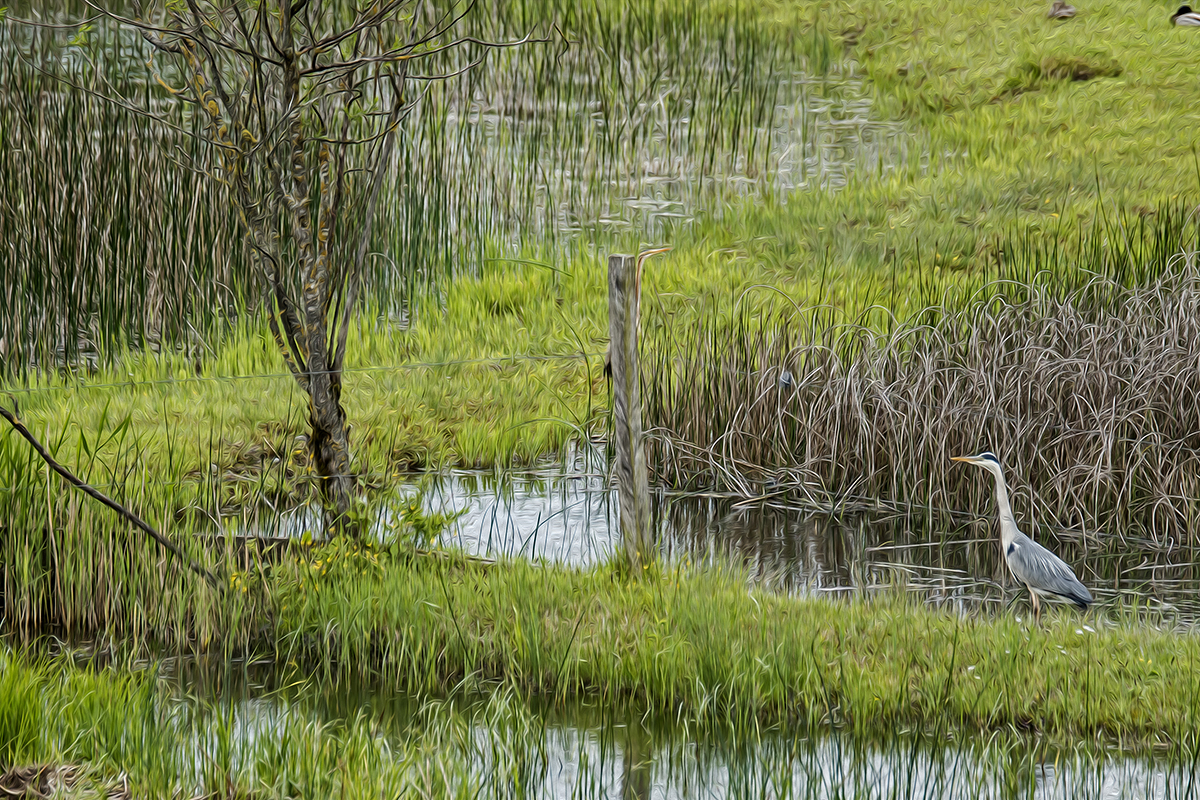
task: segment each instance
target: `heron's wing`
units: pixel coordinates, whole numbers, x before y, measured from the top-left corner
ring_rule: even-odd
[[[1018,533],[1006,551],[1006,559],[1011,570],[1018,580],[1039,591],[1060,596],[1084,608],[1092,602],[1092,597],[1067,564],[1052,553],[1023,534]]]

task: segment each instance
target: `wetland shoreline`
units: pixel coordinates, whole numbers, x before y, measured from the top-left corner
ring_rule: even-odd
[[[224,596],[202,596],[209,619],[198,618],[190,639],[170,631],[163,651],[270,660],[293,665],[320,681],[363,680],[395,691],[434,695],[501,685],[556,701],[577,698],[704,726],[833,726],[857,736],[879,737],[893,730],[955,730],[965,733],[1034,733],[1052,741],[1103,741],[1139,752],[1189,742],[1200,722],[1200,636],[1155,627],[1134,615],[1113,619],[1109,609],[1084,615],[1057,608],[1038,628],[1022,607],[992,615],[933,608],[892,590],[841,600],[784,595],[756,588],[744,572],[716,567],[671,566],[632,581],[607,564],[585,570],[507,561],[487,563],[443,553],[437,557],[334,545],[310,549],[305,558],[286,557],[268,569],[234,575]],[[113,646],[128,656],[156,641],[155,631]],[[122,642],[119,629],[105,639]]]

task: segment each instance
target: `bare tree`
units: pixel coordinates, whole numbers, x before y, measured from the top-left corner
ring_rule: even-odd
[[[138,31],[153,45],[155,78],[174,98],[191,106],[214,156],[209,169],[225,186],[237,211],[255,263],[267,287],[270,330],[294,378],[308,396],[310,412],[309,456],[327,509],[327,523],[334,532],[346,527],[356,489],[350,437],[341,397],[348,331],[385,175],[393,165],[398,127],[415,101],[408,88],[424,81],[448,78],[478,64],[490,49],[539,40],[498,43],[455,35],[456,27],[471,7],[452,4],[443,12],[422,0],[316,0],[168,0],[164,6],[133,19],[94,9]]]

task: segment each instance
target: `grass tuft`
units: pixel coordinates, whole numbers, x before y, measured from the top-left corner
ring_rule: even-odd
[[[1048,56],[1037,62],[1027,62],[1019,66],[1015,73],[1006,80],[1001,91],[1001,96],[1012,98],[1028,92],[1037,91],[1053,83],[1076,81],[1089,81],[1093,79],[1119,77],[1122,73],[1122,67],[1110,56],[1099,54],[1092,54],[1085,56]]]

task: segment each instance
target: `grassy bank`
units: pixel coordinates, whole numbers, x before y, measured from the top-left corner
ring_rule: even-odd
[[[1136,748],[1184,742],[1200,721],[1200,641],[1138,620],[1051,613],[1044,628],[1030,626],[1020,603],[1016,612],[962,617],[891,594],[840,602],[782,596],[754,588],[743,576],[713,568],[672,568],[632,582],[604,567],[584,572],[516,563],[499,565],[337,546],[314,550],[301,560],[289,555],[273,566],[257,564],[227,576],[229,589],[218,595],[191,577],[159,576],[152,597],[142,597],[138,585],[151,585],[152,574],[135,578],[137,585],[108,587],[124,601],[108,627],[95,630],[77,618],[73,635],[101,635],[135,651],[146,644],[232,656],[268,657],[328,682],[362,679],[382,687],[420,693],[478,689],[499,682],[551,699],[589,698],[606,707],[631,706],[668,718],[718,726],[835,725],[859,735],[884,735],[893,730],[1036,731],[1050,739],[1095,738]]]
[[[427,559],[404,563],[353,555],[326,556],[278,569],[271,579],[277,650],[282,656],[321,664],[331,677],[347,673],[394,682],[407,689],[427,692],[500,679],[550,697],[591,696],[603,703],[630,703],[673,718],[729,725],[783,724],[820,725],[830,720],[855,733],[880,736],[899,729],[994,731],[1037,731],[1052,738],[1095,738],[1142,746],[1182,742],[1195,732],[1200,696],[1200,641],[1134,624],[1111,624],[1063,612],[1041,629],[1009,616],[963,618],[888,595],[845,603],[780,596],[752,589],[739,576],[711,570],[677,569],[636,582],[624,582],[605,569],[583,572],[515,565],[495,567]]]

